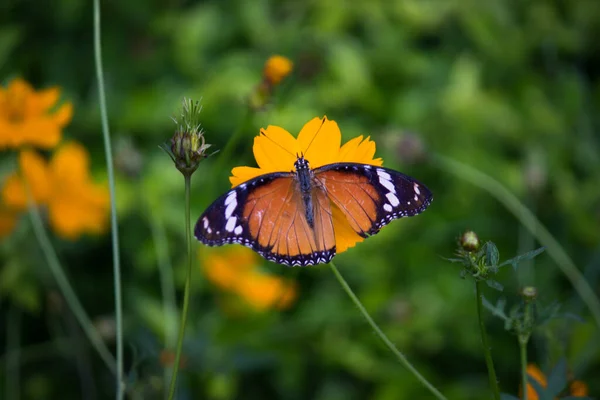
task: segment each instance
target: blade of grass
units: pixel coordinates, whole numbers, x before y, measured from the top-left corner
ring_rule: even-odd
[[[123,330],[121,276],[118,229],[117,220],[116,199],[111,142],[109,128],[107,110],[101,48],[101,23],[100,0],[94,0],[93,4],[94,16],[94,43],[95,67],[97,76],[99,101],[108,177],[110,191],[111,213],[111,233],[112,243],[114,287],[115,307],[117,368],[116,379],[116,398],[119,400],[123,399],[124,395]]]
[[[600,302],[592,289],[574,263],[560,244],[530,210],[525,207],[516,196],[503,186],[500,182],[472,167],[444,156],[433,154],[431,160],[434,165],[444,172],[452,174],[459,178],[467,181],[489,193],[507,208],[531,233],[537,239],[541,245],[546,247],[548,253],[554,260],[571,283],[590,311],[598,327],[600,328]]]

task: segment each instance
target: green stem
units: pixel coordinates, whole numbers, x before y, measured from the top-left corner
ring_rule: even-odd
[[[80,302],[61,265],[45,230],[38,210],[28,189],[27,192],[29,207],[29,214],[35,235],[39,243],[48,264],[50,270],[59,287],[61,292],[70,308],[92,345],[98,353],[108,368],[114,375],[117,371],[114,358],[95,328]]]
[[[347,283],[332,261],[329,265],[340,284],[357,307],[372,328],[386,345],[396,356],[402,365],[406,368],[438,399],[443,400],[447,399],[433,385],[426,380],[408,360],[387,337],[374,321],[369,314],[353,291]]]
[[[483,315],[483,295],[481,289],[481,280],[475,280],[476,294],[476,298],[478,318],[482,344],[483,346],[485,359],[488,371],[489,380],[493,395],[495,400],[500,400],[500,393],[497,379],[490,348],[488,341]]]
[[[185,186],[185,227],[188,258],[188,269],[185,283],[183,305],[175,360],[173,367],[173,371],[169,393],[169,400],[173,400],[176,390],[176,384],[179,368],[186,325],[189,302],[191,281],[192,269],[191,231],[190,216],[190,196],[191,174],[184,174]]]
[[[530,210],[521,203],[518,198],[514,195],[499,182],[491,177],[469,166],[440,155],[433,155],[432,160],[442,171],[450,173],[475,185],[487,191],[508,209],[532,234],[546,250],[569,280],[590,311],[598,327],[600,328],[600,301],[582,274],[560,244]]]
[[[524,338],[519,337],[520,357],[521,368],[522,388],[522,400],[528,400],[527,385],[527,347],[528,339],[523,340]]]
[[[111,207],[111,221],[113,264],[116,334],[116,357],[117,361],[116,388],[116,398],[119,400],[123,399],[125,391],[124,382],[123,341],[122,291],[121,288],[121,275],[117,218],[115,185],[111,143],[108,120],[103,69],[102,62],[100,21],[100,0],[94,0],[94,45],[95,63],[98,85],[98,91],[106,160],[107,170],[109,182]]]

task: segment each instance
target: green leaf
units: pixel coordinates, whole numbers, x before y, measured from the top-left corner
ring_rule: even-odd
[[[561,358],[558,362],[554,367],[548,376],[548,382],[546,390],[549,396],[554,397],[563,391],[567,385],[567,364],[565,358]]]
[[[489,280],[486,280],[487,285],[492,288],[499,291],[503,291],[503,285],[496,281],[491,279],[487,279]]]
[[[535,250],[526,253],[515,257],[505,261],[500,264],[499,267],[501,267],[510,264],[512,265],[514,269],[516,269],[519,263],[523,261],[532,259],[538,255],[545,251],[545,247],[542,247]]]
[[[458,258],[452,258],[440,257],[444,260],[454,263],[464,263],[464,259]]]
[[[528,376],[528,382],[533,388],[538,395],[539,399],[542,400],[551,400],[552,398],[553,397],[547,395],[546,390],[542,387],[538,381],[534,379],[529,375]]]
[[[485,262],[487,266],[493,267],[497,267],[499,260],[499,252],[496,246],[493,242],[488,241],[484,245],[482,249],[485,257]]]
[[[508,316],[505,313],[504,308],[505,310],[506,301],[504,298],[500,298],[497,302],[495,306],[490,303],[485,297],[482,297],[482,303],[493,315],[498,317],[506,321],[510,320]]]

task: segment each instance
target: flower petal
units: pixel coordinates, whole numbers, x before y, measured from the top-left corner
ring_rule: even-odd
[[[381,166],[383,163],[381,158],[374,159],[376,148],[375,142],[368,137],[363,140],[363,135],[350,140],[341,147],[338,162],[351,162],[376,165]]]
[[[332,212],[336,244],[336,253],[339,254],[356,245],[356,244],[365,240],[354,231],[343,213],[339,208],[332,204]]]
[[[305,124],[298,136],[298,142],[300,149],[310,164],[311,168],[317,168],[324,165],[336,162],[338,158],[341,141],[341,133],[337,124],[335,121],[329,121],[325,115],[322,119],[315,118]]]
[[[282,128],[270,125],[265,129],[261,129],[260,135],[256,137],[255,136],[253,150],[256,161],[259,167],[264,171],[263,173],[291,171],[296,160],[296,156],[299,152],[299,148],[295,139],[289,132]]]
[[[61,106],[52,116],[53,121],[61,128],[67,125],[71,121],[73,114],[73,106],[71,102],[67,102]]]
[[[250,305],[257,310],[262,311],[272,308],[285,308],[290,306],[295,297],[295,287],[289,284],[278,277],[266,275],[258,273],[250,273],[240,281],[240,285],[237,291],[240,296]]]
[[[256,177],[265,174],[264,170],[257,168],[244,166],[238,167],[233,168],[231,172],[232,176],[229,178],[232,185],[232,187],[238,186],[240,184]]]
[[[50,163],[50,166],[55,182],[66,186],[71,185],[78,185],[88,181],[89,156],[86,149],[80,144],[74,142],[70,142],[60,147],[55,153]]]
[[[59,98],[60,94],[60,89],[57,87],[52,87],[38,92],[30,98],[30,101],[28,105],[28,113],[36,115],[39,115],[49,111],[57,102]]]

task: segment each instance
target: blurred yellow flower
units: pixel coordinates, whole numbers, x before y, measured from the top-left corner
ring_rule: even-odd
[[[266,62],[264,66],[263,75],[264,79],[271,85],[276,85],[292,71],[293,65],[292,61],[285,57],[278,55],[274,55],[269,58]]]
[[[209,249],[203,248],[200,254],[204,271],[208,280],[223,290],[237,295],[255,310],[262,311],[274,308],[279,309],[285,309],[291,307],[297,296],[297,290],[296,285],[281,278],[263,273],[258,269],[261,259],[250,249],[236,244],[223,249]]]
[[[59,89],[55,87],[37,92],[26,82],[21,79],[15,79],[5,88],[0,87],[0,149],[13,148],[29,145],[47,149],[54,147],[59,143],[62,135],[62,130],[71,120],[73,111],[71,103],[66,103],[56,109],[60,93]]]
[[[19,172],[8,177],[2,189],[2,196],[3,204],[10,209],[23,211],[27,208],[27,195],[24,184],[26,182],[37,205],[47,205],[50,223],[56,233],[64,238],[73,240],[85,233],[100,234],[106,229],[109,206],[108,187],[92,183],[89,174],[89,157],[85,148],[79,144],[71,142],[60,147],[54,154],[49,163],[34,151],[28,150],[22,151],[19,156]]]
[[[305,124],[296,138],[283,128],[276,126],[269,126],[265,129],[261,129],[260,135],[254,138],[253,152],[259,168],[245,166],[233,168],[230,182],[235,186],[261,175],[274,172],[286,172],[293,171],[296,154],[303,154],[313,169],[328,164],[342,162],[353,162],[380,166],[384,163],[381,158],[374,158],[376,147],[375,142],[361,135],[341,145],[341,133],[336,122],[325,118],[315,118]],[[340,209],[332,204],[333,219],[336,242],[336,253],[341,253],[364,239],[356,233]]]
[[[529,377],[538,382],[541,387],[546,388],[547,386],[547,380],[545,374],[534,364],[529,364],[526,370]],[[588,394],[588,387],[584,382],[580,381],[573,381],[569,387],[569,393],[571,397],[586,397]],[[531,384],[527,384],[527,396],[528,400],[539,400],[539,395]]]

